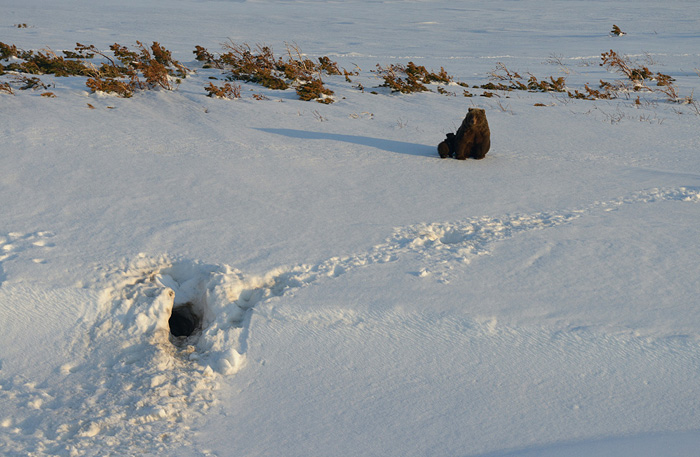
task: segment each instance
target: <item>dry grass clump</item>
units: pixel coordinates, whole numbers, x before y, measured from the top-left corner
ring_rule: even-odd
[[[615,92],[610,90],[606,89],[604,85],[605,84],[601,79],[601,87],[603,90],[594,89],[585,84],[584,87],[585,92],[581,92],[578,90],[568,91],[567,94],[570,98],[575,99],[588,100],[607,99],[611,99],[616,98]]]
[[[126,81],[111,77],[96,77],[87,79],[86,85],[93,92],[101,92],[114,94],[124,98],[130,98],[133,94],[136,88],[136,86],[133,81]]]
[[[286,55],[282,57],[275,57],[273,50],[269,46],[257,45],[254,49],[247,43],[240,44],[230,41],[223,44],[224,53],[217,56],[200,46],[196,46],[195,50],[196,60],[204,62],[204,68],[214,68],[225,70],[231,79],[255,83],[274,90],[285,90],[291,87],[295,88],[301,100],[315,100],[322,103],[331,103],[333,92],[325,87],[321,77],[323,73],[330,75],[341,75],[337,64],[327,57],[322,57],[316,62],[305,57],[297,45],[286,44]]]
[[[136,46],[128,47],[115,43],[103,52],[94,46],[77,43],[74,50],[57,53],[48,48],[37,51],[25,51],[12,44],[0,43],[0,93],[14,94],[18,90],[45,89],[49,87],[37,76],[81,77],[92,92],[104,92],[130,98],[136,91],[153,89],[174,90],[189,73],[188,69],[172,57],[172,53],[155,41],[150,46],[136,40]],[[207,96],[228,99],[241,98],[241,86],[233,81],[253,83],[274,90],[294,89],[300,100],[330,104],[335,100],[333,91],[326,87],[323,80],[325,75],[344,76],[345,81],[364,92],[364,85],[352,80],[363,71],[357,66],[351,73],[326,56],[315,59],[307,58],[296,44],[286,44],[285,52],[277,57],[269,46],[252,46],[229,41],[223,45],[223,53],[212,53],[200,46],[195,47],[194,54],[204,68],[218,70],[228,82],[210,83],[203,88]],[[480,95],[486,97],[501,97],[500,91],[517,91],[563,93],[559,100],[567,98],[586,100],[633,98],[638,106],[647,102],[648,94],[665,97],[669,101],[690,105],[696,113],[700,113],[700,105],[691,95],[686,97],[680,95],[670,75],[650,70],[655,64],[649,53],[641,64],[612,50],[601,54],[600,66],[618,76],[611,81],[600,80],[598,86],[567,87],[566,78],[550,76],[540,79],[532,74],[513,71],[500,62],[490,74],[488,83],[473,88],[481,89]],[[373,71],[381,81],[380,86],[402,94],[431,91],[448,96],[457,96],[448,86],[461,85],[464,97],[473,97],[468,84],[456,82],[442,67],[436,73],[412,62],[405,64],[376,65]],[[553,55],[544,63],[555,64],[570,76],[560,56]],[[257,100],[268,100],[269,92],[250,95]],[[625,34],[615,25],[612,33]]]
[[[10,45],[0,42],[0,60],[7,60],[14,57],[18,57],[20,52],[15,45]]]
[[[9,71],[20,74],[30,74],[37,75],[48,74],[60,77],[75,76],[87,77],[86,84],[93,92],[99,91],[113,93],[123,97],[130,97],[135,90],[160,88],[168,90],[173,90],[173,80],[177,83],[187,75],[187,69],[172,57],[171,53],[155,41],[149,48],[137,40],[137,48],[133,50],[115,43],[110,48],[111,54],[98,50],[95,46],[76,43],[75,51],[63,51],[62,57],[49,49],[38,51],[22,51],[14,45],[0,44],[0,60],[14,60],[6,65],[0,64],[0,75]],[[97,54],[105,60],[99,66],[90,62]]]
[[[430,91],[424,84],[437,83],[448,84],[452,82],[453,78],[447,74],[442,66],[439,73],[430,72],[423,66],[419,66],[412,62],[408,62],[408,65],[392,64],[385,68],[378,64],[375,71],[385,82],[379,86],[390,88],[392,92],[399,92],[405,94],[426,91]]]
[[[620,92],[639,92],[641,91],[663,93],[669,101],[683,103],[687,100],[680,97],[674,84],[675,80],[669,75],[659,72],[654,73],[645,65],[637,66],[626,56],[621,56],[611,49],[610,51],[601,54],[602,61],[599,65],[605,67],[610,71],[617,73],[623,77],[623,79],[610,83],[601,80],[601,87],[607,93],[613,96]],[[650,82],[655,83],[655,88],[649,86]]]
[[[669,75],[658,72],[654,73],[646,65],[637,66],[627,57],[621,56],[612,50],[602,53],[600,66],[606,67],[610,71],[623,75],[623,79],[611,82],[600,80],[599,88],[592,88],[586,83],[582,92],[577,89],[567,91],[565,77],[551,77],[540,81],[534,75],[530,75],[527,81],[519,74],[506,68],[504,64],[498,63],[496,69],[490,73],[491,82],[478,87],[483,89],[508,91],[515,90],[525,90],[533,92],[565,92],[569,98],[586,100],[607,99],[614,99],[625,93],[641,91],[663,93],[669,101],[680,102],[686,102],[686,98],[682,100],[673,84],[674,79]],[[650,87],[650,82],[654,82],[656,87]]]
[[[154,88],[159,87],[168,90],[172,90],[171,77],[178,83],[180,78],[185,78],[187,74],[187,69],[177,61],[172,58],[172,53],[161,46],[158,42],[153,42],[150,49],[137,40],[137,49],[133,51],[124,46],[116,44],[110,46],[116,58],[122,63],[125,75],[132,77],[138,77],[139,72],[145,80],[142,84],[149,88]]]
[[[94,66],[91,67],[90,77],[85,84],[94,92],[99,91],[113,93],[123,97],[130,97],[137,90],[161,88],[167,90],[174,90],[173,81],[177,84],[187,75],[188,69],[172,58],[172,53],[155,41],[149,48],[137,40],[137,48],[133,50],[116,43],[110,46],[114,59],[107,54],[97,49],[92,45],[88,46],[78,44],[76,48],[79,52],[99,55],[106,59],[99,68]]]
[[[14,75],[12,79],[14,83],[18,84],[20,90],[27,90],[31,89],[36,90],[44,90],[49,87],[41,81],[38,77],[30,77],[22,75]]]
[[[257,53],[252,51],[248,44],[243,44],[239,45],[231,42],[224,45],[223,47],[229,51],[221,56],[221,60],[233,79],[259,84],[270,89],[283,90],[289,88],[289,84],[286,79],[292,67],[292,64],[286,65],[280,58],[279,62],[274,56],[272,49],[266,46],[258,46]]]
[[[232,85],[227,82],[222,86],[217,86],[212,83],[205,87],[205,91],[207,92],[207,96],[216,98],[229,99],[237,99],[241,98],[241,86],[236,84]]]
[[[5,82],[0,82],[0,92],[2,92],[14,95],[14,87],[19,90],[45,90],[49,87],[41,81],[37,76],[28,76],[21,74],[12,74],[9,81]]]
[[[85,76],[89,70],[82,61],[72,58],[68,55],[60,56],[51,50],[47,49],[39,51],[24,51],[19,49],[14,45],[10,45],[0,42],[0,60],[20,60],[6,65],[0,64],[0,74],[11,71],[12,72],[38,75],[47,74],[52,74],[59,77],[76,76]]]
[[[337,62],[332,61],[328,56],[324,56],[317,59],[319,60],[318,69],[323,72],[329,75],[339,75],[344,74],[339,70]],[[347,76],[349,72],[345,71],[345,75]]]
[[[501,90],[506,91],[517,90],[521,90],[533,92],[565,92],[565,77],[554,78],[550,75],[549,80],[538,80],[534,75],[530,74],[528,80],[524,82],[524,78],[517,72],[509,70],[503,63],[499,62],[496,68],[490,74],[490,78],[498,83],[491,82],[478,87],[489,90]]]
[[[312,80],[301,83],[296,87],[296,92],[300,100],[307,101],[315,100],[320,103],[329,104],[333,102],[332,96],[334,92],[324,87],[323,82],[319,79],[312,79]]]

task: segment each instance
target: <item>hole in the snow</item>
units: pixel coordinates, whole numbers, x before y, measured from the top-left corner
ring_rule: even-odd
[[[193,307],[192,303],[186,303],[173,308],[169,321],[170,333],[176,337],[187,337],[193,334],[196,330],[200,328],[200,319],[193,311]]]

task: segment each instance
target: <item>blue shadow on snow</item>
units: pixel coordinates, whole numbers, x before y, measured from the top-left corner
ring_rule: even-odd
[[[431,157],[437,157],[436,146],[429,146],[413,143],[354,135],[340,134],[317,132],[289,129],[265,128],[258,128],[257,130],[293,138],[313,140],[324,140],[337,141],[349,143],[376,148],[390,152],[416,156]]]

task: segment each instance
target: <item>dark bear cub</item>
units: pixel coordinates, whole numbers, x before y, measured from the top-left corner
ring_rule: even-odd
[[[438,152],[441,158],[454,157],[455,149],[455,133],[448,133],[446,140],[442,141],[438,146]]]
[[[438,152],[441,158],[452,157],[461,160],[471,158],[479,160],[484,158],[490,147],[490,131],[484,109],[473,108],[469,108],[467,115],[455,135],[449,132],[446,139],[438,145]]]

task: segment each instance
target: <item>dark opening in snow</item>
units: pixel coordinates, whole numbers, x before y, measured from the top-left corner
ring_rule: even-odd
[[[176,337],[187,337],[191,335],[200,327],[200,318],[192,311],[193,305],[190,303],[186,303],[173,308],[169,321],[170,333]]]

